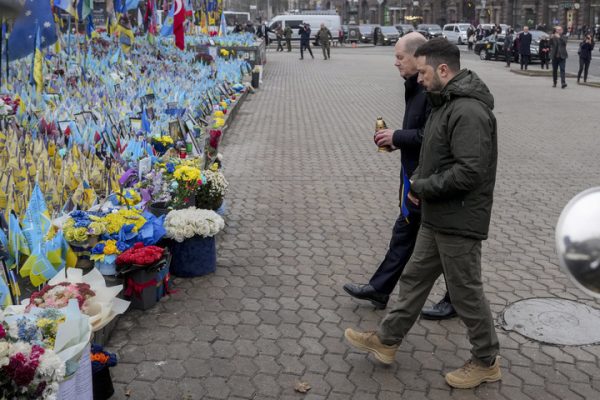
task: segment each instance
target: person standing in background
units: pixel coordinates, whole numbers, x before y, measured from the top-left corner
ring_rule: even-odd
[[[567,37],[563,33],[563,29],[561,26],[557,26],[553,35],[550,41],[551,50],[550,51],[550,59],[552,60],[553,74],[553,87],[556,87],[557,81],[558,70],[560,67],[561,88],[564,89],[567,87],[565,76],[566,60],[568,57],[566,46],[567,46]]]
[[[521,70],[527,70],[530,59],[531,52],[530,48],[532,40],[532,36],[529,32],[528,26],[524,26],[523,31],[518,36],[519,42],[519,46],[520,62]]]
[[[291,46],[292,30],[289,25],[286,24],[286,26],[284,30],[284,34],[287,50],[289,52],[293,51],[292,50]]]
[[[592,38],[591,34],[586,34],[584,39],[581,43],[579,49],[579,69],[577,79],[577,83],[580,83],[580,79],[583,71],[583,77],[584,83],[587,82],[588,71],[592,57],[592,52],[595,45]]]
[[[510,28],[509,28],[505,37],[504,43],[503,46],[504,53],[506,60],[506,67],[510,67],[511,60],[512,58],[514,35],[514,30]]]
[[[549,60],[550,46],[549,37],[545,35],[543,36],[542,36],[539,43],[538,52],[540,59],[541,65],[541,69],[545,69],[543,68],[549,69]]]

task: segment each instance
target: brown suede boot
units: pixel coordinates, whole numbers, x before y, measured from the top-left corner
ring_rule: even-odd
[[[400,344],[392,345],[386,345],[381,343],[375,331],[361,333],[350,328],[345,330],[344,336],[352,346],[360,350],[363,350],[371,353],[381,362],[385,364],[390,364],[394,362],[396,352]]]
[[[485,367],[479,363],[472,360],[467,361],[463,367],[446,374],[445,379],[447,384],[455,388],[466,389],[477,387],[484,382],[494,382],[501,379],[501,372],[499,362],[500,357],[497,357],[493,365],[489,367]]]

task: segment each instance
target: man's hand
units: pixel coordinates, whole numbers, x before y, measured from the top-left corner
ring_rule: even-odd
[[[378,147],[383,147],[387,146],[393,149],[395,149],[394,145],[393,144],[393,138],[394,130],[390,129],[382,129],[384,130],[377,131],[374,138],[374,141]]]
[[[408,200],[412,202],[414,205],[418,206],[420,205],[420,201],[410,190],[407,195]]]

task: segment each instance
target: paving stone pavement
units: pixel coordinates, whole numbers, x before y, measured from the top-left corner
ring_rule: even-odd
[[[108,347],[118,353],[121,362],[112,371],[117,399],[538,399],[600,399],[600,346],[560,347],[544,345],[498,328],[501,345],[503,380],[474,390],[451,390],[444,382],[443,373],[460,366],[470,356],[465,327],[458,319],[440,322],[418,321],[401,346],[394,365],[386,366],[352,349],[342,340],[344,328],[373,329],[385,313],[352,299],[341,290],[344,282],[366,282],[384,255],[397,212],[399,155],[377,153],[372,140],[375,118],[381,114],[392,128],[400,125],[403,114],[403,85],[393,65],[392,48],[332,49],[332,61],[323,61],[317,49],[315,60],[298,61],[298,54],[269,52],[261,89],[246,101],[224,140],[224,169],[231,186],[227,201],[226,229],[218,238],[218,272],[196,279],[173,279],[176,292],[147,312],[131,311],[121,318]],[[593,112],[599,91],[584,86],[553,90],[548,79],[523,77],[505,71],[502,63],[483,63],[468,55],[463,65],[478,72],[495,95],[499,134],[499,168],[490,238],[483,247],[483,274],[486,293],[499,324],[503,308],[514,301],[531,297],[560,297],[600,306],[575,288],[558,268],[554,248],[554,227],[563,205],[578,192],[600,183],[598,172],[598,137],[600,118]],[[295,381],[307,381],[312,388],[306,395],[293,392]],[[444,292],[443,282],[437,282],[429,301],[437,301]]]

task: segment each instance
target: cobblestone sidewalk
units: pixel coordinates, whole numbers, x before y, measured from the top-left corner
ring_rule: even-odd
[[[600,346],[562,347],[543,345],[499,328],[504,378],[501,383],[487,384],[475,390],[449,390],[442,374],[461,365],[469,355],[465,326],[457,320],[440,322],[418,321],[401,346],[394,365],[387,367],[361,353],[353,352],[343,340],[344,328],[374,329],[384,312],[353,300],[341,290],[346,281],[366,281],[384,255],[397,212],[399,154],[378,154],[371,140],[375,119],[380,114],[392,128],[400,125],[403,113],[403,87],[389,48],[333,49],[331,61],[323,61],[318,50],[315,60],[298,61],[298,53],[270,53],[261,90],[247,99],[226,137],[223,151],[225,171],[230,183],[226,231],[219,236],[218,269],[211,277],[174,280],[175,293],[147,312],[130,311],[121,319],[108,347],[120,355],[120,363],[113,371],[117,399],[475,399],[600,399]],[[554,248],[554,227],[562,207],[577,192],[600,183],[598,172],[598,136],[600,120],[594,113],[599,93],[593,88],[552,89],[545,79],[517,76],[494,64],[468,61],[464,66],[475,69],[489,86],[496,99],[500,146],[498,180],[490,239],[484,245],[483,269],[486,293],[497,318],[508,304],[527,297],[562,297],[600,306],[575,288],[558,268]],[[295,381],[307,381],[312,388],[306,395],[293,392]],[[445,290],[439,281],[429,299],[436,302]]]

